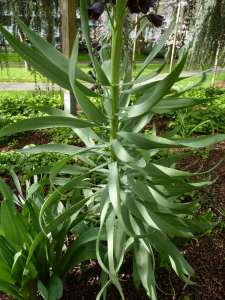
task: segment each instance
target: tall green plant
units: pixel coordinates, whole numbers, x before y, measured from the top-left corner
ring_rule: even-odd
[[[173,21],[160,41],[149,55],[139,70],[135,79],[131,78],[131,65],[127,68],[128,55],[124,57],[121,66],[121,51],[124,38],[122,34],[124,14],[128,8],[132,13],[141,11],[146,13],[146,3],[151,6],[151,1],[112,0],[108,1],[113,9],[111,57],[106,53],[106,48],[101,49],[102,66],[98,63],[92,51],[89,33],[88,17],[97,19],[104,8],[103,2],[98,2],[87,9],[86,1],[81,0],[80,9],[83,33],[86,41],[91,59],[97,74],[98,82],[104,89],[103,97],[84,86],[77,79],[93,83],[97,82],[82,72],[77,65],[78,46],[79,40],[76,38],[71,58],[67,58],[29,29],[17,18],[18,22],[36,48],[38,53],[22,44],[0,25],[0,31],[19,54],[35,68],[57,84],[74,92],[86,118],[82,120],[58,109],[42,106],[34,108],[50,115],[18,122],[2,129],[0,136],[22,131],[56,127],[70,127],[85,142],[86,148],[64,145],[44,145],[16,151],[20,153],[38,153],[42,151],[61,152],[68,155],[78,155],[89,167],[87,172],[79,177],[85,185],[91,180],[91,185],[72,187],[89,196],[87,207],[97,206],[92,213],[91,219],[98,231],[95,247],[96,256],[102,268],[101,290],[96,299],[100,299],[101,295],[106,299],[106,289],[112,282],[117,287],[123,300],[125,299],[120,285],[121,280],[117,276],[123,261],[124,253],[133,249],[133,270],[135,286],[138,290],[141,282],[149,298],[157,300],[155,277],[154,278],[155,261],[153,248],[167,259],[178,276],[188,284],[195,284],[185,275],[194,276],[194,271],[174,245],[191,237],[197,232],[205,233],[213,226],[206,217],[197,215],[196,212],[200,207],[201,198],[189,203],[176,203],[177,197],[183,193],[199,189],[211,185],[210,176],[201,180],[186,181],[190,178],[209,173],[189,173],[174,169],[174,164],[188,156],[190,152],[158,160],[152,158],[161,148],[185,148],[190,147],[199,148],[213,144],[225,139],[225,134],[182,139],[173,137],[179,128],[158,137],[154,129],[151,135],[140,133],[155,113],[171,112],[211,100],[202,99],[167,97],[168,92],[179,77],[185,63],[187,54],[170,74],[161,81],[150,83],[146,81],[160,73],[162,67],[144,76],[140,76],[144,69],[164,45],[173,27]],[[38,174],[49,173],[49,179],[52,184],[62,184],[62,180],[58,180],[57,173],[62,172],[73,175],[77,168],[66,166],[68,158],[56,164],[53,168],[47,167],[34,170],[26,178]],[[100,254],[100,237],[104,226],[106,230],[107,250],[103,258]],[[146,17],[152,24],[159,27],[162,23],[162,17],[150,13]],[[91,96],[102,99],[103,106],[101,110],[90,101]],[[129,105],[132,93],[144,93],[133,105]],[[40,212],[41,216],[52,202],[51,195],[43,204]],[[41,224],[43,233],[48,225]],[[65,190],[60,187],[56,192],[61,193]],[[132,86],[139,83],[143,83],[136,88]]]

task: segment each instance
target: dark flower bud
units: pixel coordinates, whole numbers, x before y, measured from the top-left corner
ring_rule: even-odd
[[[91,76],[92,79],[96,80],[96,77],[92,75]]]
[[[93,68],[93,71],[96,75],[96,70],[97,69]]]
[[[97,56],[98,58],[99,54],[99,53],[95,51],[93,52],[94,56]]]
[[[91,76],[93,75],[92,71],[88,71],[88,73],[87,74]]]
[[[98,41],[94,40],[94,42],[93,40],[91,44],[92,48],[96,48],[94,47],[97,46],[99,44]]]
[[[104,90],[102,88],[101,90],[101,94],[104,94]]]
[[[90,88],[90,90],[95,91],[95,90],[94,86]]]
[[[101,67],[102,63],[99,59],[99,64]]]
[[[101,50],[101,46],[99,42],[98,45],[96,47],[97,51],[100,51]]]
[[[152,25],[156,27],[160,27],[165,19],[163,18],[165,17],[152,13],[151,13],[147,15],[148,20],[152,23]]]
[[[93,68],[93,63],[91,61],[88,65],[89,68]]]
[[[128,0],[126,4],[127,8],[128,7],[131,14],[135,13],[139,13],[141,12],[145,14],[147,14],[149,10],[149,7],[153,7],[153,1],[151,0]]]
[[[99,88],[98,87],[97,84],[93,85],[94,90],[95,89]]]
[[[93,4],[93,5],[88,7],[87,10],[88,8],[88,18],[90,19],[94,19],[92,20],[97,21],[103,12],[104,10],[104,3],[100,1]]]

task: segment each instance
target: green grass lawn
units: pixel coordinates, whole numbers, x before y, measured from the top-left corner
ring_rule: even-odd
[[[202,78],[201,76],[196,76],[186,79],[183,80],[178,83],[175,84],[175,86],[179,86],[184,88],[195,84],[199,82]],[[215,79],[215,84],[223,80],[225,80],[225,73],[217,73]],[[211,87],[212,75],[207,75],[207,78],[204,84],[200,85],[203,87]]]
[[[15,53],[7,53],[7,56],[8,62],[22,62],[24,61],[22,57],[19,54]],[[3,63],[5,60],[5,55],[6,57],[5,53],[1,54],[0,52],[0,58]]]
[[[11,66],[8,68],[3,68],[0,72],[0,82],[34,82],[34,73],[35,72],[31,71],[32,72],[26,71],[24,66],[17,66],[13,67]],[[47,79],[43,76],[37,72],[37,81],[38,83],[42,82],[46,82]],[[88,65],[79,65],[79,68],[83,70],[86,73],[91,69],[86,66]]]
[[[63,99],[64,95],[63,97],[63,91],[49,91],[49,92],[45,90],[46,91],[37,91],[39,92],[29,90],[25,90],[23,91],[0,91],[0,96],[7,96],[15,98],[19,98],[21,96],[34,97],[38,95],[48,95],[50,97],[54,95],[58,95],[60,94]]]
[[[7,54],[8,60],[8,62],[22,62],[24,61],[22,57],[19,54],[15,53],[9,53]],[[78,62],[89,62],[90,60],[90,56],[86,53],[80,53],[78,56]],[[135,54],[135,61],[144,61],[147,57],[147,56],[139,54]],[[0,54],[0,57],[1,61],[4,61],[5,57],[5,54]],[[155,58],[154,61],[164,61],[164,59],[159,58]]]
[[[0,75],[0,82],[34,82],[34,73],[33,71],[29,72],[24,69],[26,68],[22,66],[22,67],[17,66],[15,67],[9,67],[9,69],[5,68],[2,69]],[[200,79],[201,78],[196,76],[189,79],[183,80],[176,85],[188,86],[189,82],[192,82],[197,83]],[[142,76],[154,70],[160,66],[160,64],[149,64],[145,69],[142,74]],[[46,82],[47,79],[38,73],[37,74],[37,83],[44,82]],[[216,83],[222,80],[224,80],[225,74],[225,73],[221,73],[221,74],[218,73],[216,77]],[[91,68],[88,68],[86,64],[82,65],[79,65],[79,68],[83,70],[86,74],[90,69]],[[212,75],[208,75],[206,83],[204,83],[204,86],[210,86],[211,82]],[[141,66],[141,64],[136,64],[135,66],[134,75],[136,75],[138,71]],[[168,73],[169,71],[169,65],[166,65],[162,71],[161,73]],[[205,69],[212,67],[212,65],[207,65],[206,64]],[[173,65],[173,69],[174,69],[176,65]],[[195,69],[199,69],[197,65]]]

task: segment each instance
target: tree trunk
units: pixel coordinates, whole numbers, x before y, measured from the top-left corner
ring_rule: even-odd
[[[220,44],[220,40],[219,39],[218,44],[215,60],[213,74],[212,78],[211,87],[214,87],[216,72],[217,70],[218,60],[220,48],[221,42]]]
[[[71,53],[73,48],[74,42],[76,35],[76,1],[72,0],[62,0],[61,3],[61,8],[62,30],[62,45],[63,53],[66,57],[70,58]],[[72,115],[76,115],[76,101],[75,97],[71,91],[65,90],[64,91],[64,110],[72,114]]]

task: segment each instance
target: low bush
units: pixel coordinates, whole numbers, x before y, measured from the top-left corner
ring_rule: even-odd
[[[63,102],[60,95],[49,97],[45,95],[37,96],[33,97],[25,96],[21,96],[17,98],[10,97],[10,96],[5,95],[0,97],[0,129],[8,125],[18,121],[33,117],[40,116],[44,116],[45,114],[41,112],[36,111],[30,107],[35,106],[50,106],[56,108],[63,108]],[[0,139],[0,143],[8,140],[12,136],[8,136]]]

